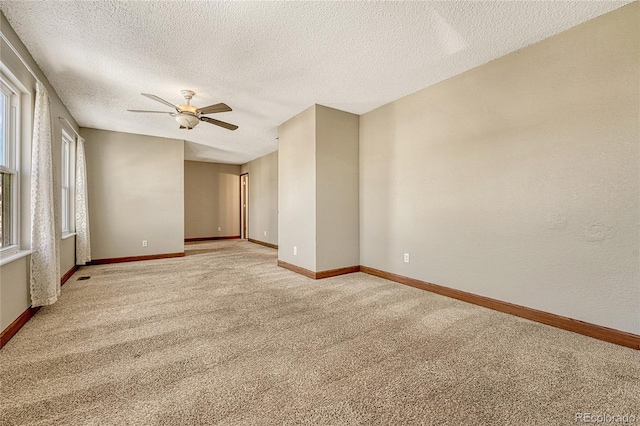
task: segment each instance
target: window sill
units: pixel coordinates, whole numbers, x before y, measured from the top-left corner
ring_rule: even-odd
[[[0,255],[0,266],[2,266],[29,255],[32,253],[32,250],[20,250],[20,251],[5,255]]]
[[[64,240],[68,239],[69,238],[76,236],[76,235],[75,231],[74,233],[69,233],[62,235],[61,239]]]

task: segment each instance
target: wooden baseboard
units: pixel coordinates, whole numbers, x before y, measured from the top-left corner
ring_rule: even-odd
[[[206,237],[185,238],[184,242],[195,242],[204,241],[217,240],[236,239],[240,239],[240,238],[239,234],[238,236],[226,236]]]
[[[273,244],[257,240],[250,238],[248,238],[248,241],[253,243],[261,245],[275,249],[278,249],[278,245]]]
[[[330,270],[320,271],[315,273],[315,279],[322,279],[342,275],[358,272],[360,271],[360,265],[346,267]]]
[[[61,286],[64,285],[79,268],[77,265],[74,265],[70,270],[65,273],[61,279]]]
[[[289,263],[279,260],[278,259],[277,264],[278,266],[292,271],[310,278],[315,279],[315,272],[309,270]]]
[[[177,253],[169,253],[148,255],[113,258],[97,259],[93,260],[88,264],[94,265],[105,264],[118,263],[138,261],[151,260],[181,257],[185,256],[185,252],[179,252]]]
[[[297,273],[308,277],[314,279],[322,279],[356,272],[360,271],[360,266],[354,266],[341,268],[330,270],[316,272],[279,260],[277,261],[278,266],[279,266]]]
[[[360,265],[360,271],[372,275],[410,286],[502,312],[587,336],[608,342],[640,350],[640,335],[634,334],[582,321],[530,308],[462,291],[415,279]]]
[[[0,334],[0,349],[5,346],[16,333],[37,313],[40,307],[29,307],[4,330]]]
[[[29,307],[4,330],[0,334],[0,349],[6,345],[15,334],[38,312],[41,307]],[[65,284],[74,273],[80,268],[75,265],[61,277],[61,286]]]

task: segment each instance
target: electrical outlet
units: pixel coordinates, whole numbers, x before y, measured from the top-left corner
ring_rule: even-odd
[[[293,254],[296,255],[297,255],[297,246],[294,246],[293,249]]]
[[[404,261],[405,263],[409,263],[410,261],[410,255],[408,253],[404,253]]]
[[[219,225],[218,229],[219,233],[221,231],[221,227]]]
[[[264,234],[264,236],[267,236],[267,232],[265,229]]]
[[[148,241],[146,240],[142,240],[142,247],[147,247],[148,245]]]

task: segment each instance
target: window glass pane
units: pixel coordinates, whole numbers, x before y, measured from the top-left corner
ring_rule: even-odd
[[[66,132],[62,131],[62,154],[61,197],[61,205],[62,231],[65,233],[72,231],[71,216],[71,201],[72,195],[70,187],[71,159],[70,155],[72,150],[73,142]]]
[[[5,135],[5,111],[6,103],[8,99],[4,93],[0,93],[0,152],[0,165],[4,165],[4,161],[5,155],[4,156],[5,147],[4,143],[5,141],[4,133]]]
[[[12,240],[11,231],[10,215],[11,209],[11,181],[12,175],[8,173],[0,173],[0,236],[1,246],[4,247],[10,245]]]
[[[19,200],[15,190],[19,176],[16,166],[17,134],[19,115],[19,92],[7,82],[4,75],[0,74],[0,167],[0,214],[0,247],[4,248],[15,244],[18,239],[18,230],[15,222],[19,213],[18,208]]]
[[[4,173],[0,173],[0,247],[4,247],[4,232],[3,234],[4,227],[4,223],[3,223],[5,219],[4,208],[5,203],[3,201],[4,193],[3,188],[4,190],[4,183],[3,185],[4,177]]]
[[[68,174],[69,170],[68,166],[69,164],[69,146],[68,141],[64,140],[63,141],[63,151],[62,156],[63,154],[62,163],[62,183],[63,187],[67,187],[68,185]]]
[[[63,188],[62,193],[62,207],[63,205],[62,214],[62,230],[64,231],[68,231],[68,190],[67,188]]]

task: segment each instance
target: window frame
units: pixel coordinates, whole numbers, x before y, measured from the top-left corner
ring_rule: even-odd
[[[18,252],[20,245],[20,172],[19,167],[20,161],[21,131],[21,92],[10,80],[4,72],[0,70],[0,92],[7,97],[1,98],[4,103],[2,111],[2,133],[2,156],[0,160],[0,177],[10,176],[9,220],[10,224],[9,229],[10,241],[5,246],[5,241],[0,241],[0,254],[4,257]],[[6,221],[6,215],[2,215],[2,220]],[[3,125],[8,118],[8,125]],[[3,240],[5,235],[3,231]]]
[[[75,138],[70,135],[66,130],[62,129],[61,150],[61,219],[62,237],[63,239],[75,234],[74,207],[75,194],[74,181],[74,168]]]

